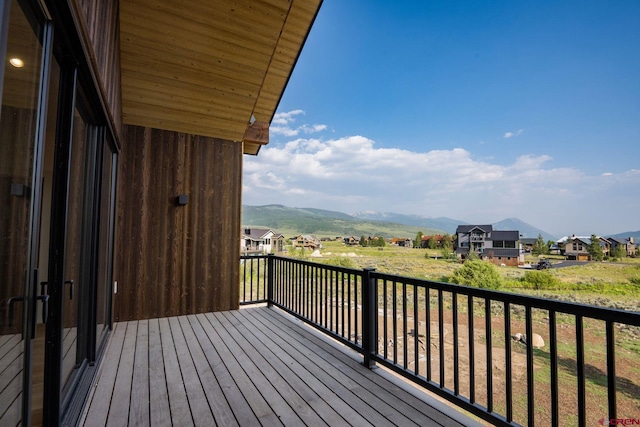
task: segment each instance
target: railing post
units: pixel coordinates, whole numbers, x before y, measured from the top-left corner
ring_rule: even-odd
[[[274,291],[275,271],[274,267],[275,263],[274,261],[275,259],[273,254],[268,254],[267,259],[267,303],[268,307],[271,307],[273,303]]]
[[[376,319],[377,314],[376,303],[376,279],[372,277],[372,273],[376,270],[373,268],[365,268],[363,271],[362,297],[363,317],[363,326],[362,324],[363,335],[362,342],[364,359],[363,364],[370,369],[375,365],[374,357],[377,351],[377,333],[376,328],[377,324]]]

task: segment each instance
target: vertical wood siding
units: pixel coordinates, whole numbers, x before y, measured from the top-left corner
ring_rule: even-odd
[[[86,45],[90,50],[87,58],[97,77],[99,89],[106,104],[106,108],[118,137],[122,128],[122,99],[121,92],[119,6],[118,0],[71,0],[70,4],[74,11],[78,25],[78,30]]]
[[[238,143],[212,138],[126,125],[123,134],[123,150],[119,158],[115,280],[118,280],[118,292],[114,297],[114,321],[151,318],[234,309],[238,308],[239,245],[242,173],[242,146]],[[190,196],[186,206],[178,206],[175,199],[180,193]]]

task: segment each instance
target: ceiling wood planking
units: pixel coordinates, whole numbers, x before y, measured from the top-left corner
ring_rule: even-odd
[[[180,132],[191,135],[200,135],[213,134],[220,135],[218,138],[230,141],[239,142],[245,132],[234,131],[226,122],[220,126],[216,126],[208,121],[204,127],[198,123],[190,122],[184,122],[183,120],[177,119],[175,114],[169,113],[155,114],[154,117],[148,117],[147,110],[143,108],[142,109],[131,112],[131,120],[135,122],[145,123],[137,126],[147,127],[155,129],[168,130],[175,132]],[[243,135],[238,136],[239,132]]]
[[[321,2],[305,0],[223,0],[186,3],[182,0],[128,0],[120,3],[120,11],[123,105],[123,123],[226,139],[241,142],[253,114],[257,120],[270,123],[274,113]],[[256,153],[258,149],[250,141],[245,144],[245,151]]]
[[[231,105],[227,106],[221,106],[209,100],[205,101],[193,100],[185,107],[184,113],[193,114],[204,114],[214,122],[218,120],[234,120],[238,115],[243,113],[243,111],[239,111]],[[160,94],[154,95],[152,99],[145,90],[139,90],[131,93],[138,98],[138,105],[153,105],[152,103],[161,100],[165,102],[165,105],[171,106],[176,104],[183,105],[177,96],[165,94]]]
[[[240,101],[235,101],[235,97],[239,98],[243,101],[244,97],[222,91],[218,91],[214,90],[206,93],[201,93],[187,97],[179,87],[173,91],[163,91],[165,87],[155,83],[151,77],[148,81],[140,81],[136,86],[123,85],[123,90],[130,92],[130,97],[134,99],[143,99],[151,97],[157,98],[160,101],[169,102],[186,103],[190,102],[195,106],[201,108],[209,108],[216,111],[222,112],[229,111],[232,115],[243,114],[245,109],[240,109],[233,107]],[[225,97],[229,101],[222,106],[217,104],[221,97]]]
[[[222,52],[230,53],[234,56],[245,51],[249,52],[251,57],[257,54],[263,54],[270,57],[269,52],[264,52],[264,46],[273,46],[273,40],[264,37],[259,40],[249,40],[252,33],[236,34],[218,31],[212,31],[210,27],[204,27],[200,25],[194,25],[192,21],[178,19],[171,17],[160,16],[156,20],[142,14],[138,16],[129,16],[121,21],[123,25],[134,28],[131,33],[127,32],[122,33],[124,38],[130,37],[143,38],[182,48],[190,47],[196,44],[202,44],[212,54],[218,54]],[[188,35],[188,45],[185,45],[185,35]],[[215,51],[211,51],[211,45],[215,45]],[[276,29],[272,29],[271,33],[276,33]],[[158,31],[158,26],[163,29]]]
[[[281,26],[278,21],[266,23],[258,20],[254,17],[245,19],[236,19],[232,21],[224,19],[224,11],[216,11],[205,2],[200,3],[193,8],[176,7],[172,3],[161,2],[153,3],[162,6],[162,10],[149,9],[143,4],[139,2],[121,6],[126,9],[127,16],[123,16],[123,22],[145,19],[164,25],[156,30],[170,34],[179,34],[179,38],[188,37],[189,34],[180,34],[173,30],[177,28],[188,28],[192,31],[210,35],[230,43],[235,43],[241,46],[247,43],[269,44],[273,42],[274,32],[280,32]],[[135,34],[141,31],[133,28]],[[199,5],[203,5],[206,7],[198,9]],[[251,26],[247,26],[248,20]],[[237,30],[242,27],[242,31]]]
[[[186,91],[195,88],[205,91],[209,89],[249,96],[253,97],[257,96],[258,88],[256,84],[235,80],[230,76],[223,76],[219,74],[209,73],[204,73],[186,72],[184,67],[171,63],[167,63],[160,60],[148,59],[146,66],[141,67],[139,64],[127,64],[121,68],[125,71],[138,74],[137,79],[130,79],[135,82],[152,81],[157,82],[159,86],[171,87],[175,87]]]
[[[156,42],[144,41],[128,48],[127,52],[121,56],[128,58],[128,62],[136,65],[138,69],[144,70],[150,66],[175,66],[179,73],[172,72],[178,75],[202,72],[226,77],[228,85],[235,85],[236,81],[245,82],[254,85],[264,77],[264,64],[244,64],[232,61],[219,60],[214,57],[199,57],[199,53],[184,52],[169,47],[163,50]],[[165,72],[163,68],[156,70],[150,70],[150,72],[157,73]]]

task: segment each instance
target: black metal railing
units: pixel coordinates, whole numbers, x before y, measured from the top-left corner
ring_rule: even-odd
[[[640,384],[637,376],[618,377],[617,353],[639,353],[623,360],[638,360],[638,365],[624,371],[634,373],[640,372],[640,313],[598,307],[379,273],[372,269],[357,270],[274,256],[259,257],[263,264],[253,269],[261,279],[263,293],[252,293],[253,282],[242,284],[241,293],[255,295],[254,300],[244,298],[243,303],[266,301],[292,314],[362,353],[367,367],[378,363],[450,401],[456,405],[496,425],[590,425],[626,417],[640,417],[639,413],[617,413],[620,406],[629,412],[640,407]],[[615,330],[635,328],[636,332],[624,333]]]
[[[240,305],[268,302],[268,288],[267,284],[268,278],[268,263],[269,257],[265,255],[240,255]]]
[[[273,271],[273,296],[269,301],[274,305],[302,319],[358,351],[362,351],[362,289],[363,283],[361,270],[332,266],[280,257],[272,257]]]

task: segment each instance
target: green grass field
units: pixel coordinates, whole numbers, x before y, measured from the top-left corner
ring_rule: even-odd
[[[503,291],[557,298],[572,301],[640,311],[640,258],[629,258],[621,262],[595,262],[577,266],[551,269],[549,273],[557,279],[558,285],[552,289],[537,290],[524,287],[521,281],[526,270],[507,266],[498,268],[504,280]],[[315,262],[358,268],[372,267],[381,272],[437,281],[447,281],[456,269],[462,267],[458,261],[442,259],[442,254],[437,250],[407,248],[392,246],[386,246],[382,248],[357,246],[349,247],[340,242],[323,242],[322,257],[310,257],[311,252],[291,251],[290,256],[303,257]],[[534,263],[533,257],[527,260]]]

